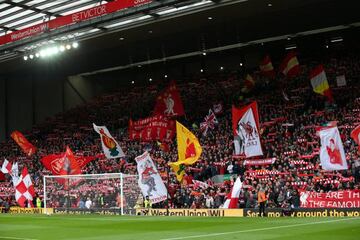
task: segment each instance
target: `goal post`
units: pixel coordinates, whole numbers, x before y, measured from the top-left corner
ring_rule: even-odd
[[[53,209],[53,213],[67,213],[88,214],[86,213],[99,214],[130,215],[134,215],[137,207],[141,207],[143,201],[141,191],[138,185],[138,176],[119,173],[106,173],[104,174],[63,175],[57,176],[50,175],[43,177],[44,214],[50,213],[49,209]]]

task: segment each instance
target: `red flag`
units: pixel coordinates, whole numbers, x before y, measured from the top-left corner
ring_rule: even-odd
[[[79,165],[73,153],[69,147],[67,147],[66,150],[64,158],[64,163],[63,167],[60,172],[60,175],[74,175],[81,174],[81,170]]]
[[[296,56],[296,53],[292,51],[291,53],[290,51],[284,59],[280,66],[280,72],[282,72],[286,77],[290,78],[294,77],[299,74],[300,70],[300,66],[298,60]]]
[[[171,117],[177,116],[181,116],[185,114],[184,111],[182,100],[181,100],[179,92],[174,81],[173,80],[165,91],[164,91],[157,97],[156,104],[154,111],[155,115],[163,115]]]
[[[46,156],[41,159],[41,161],[46,169],[50,170],[54,175],[61,175],[60,172],[61,165],[63,160],[62,159],[64,156],[64,154],[52,154]],[[91,156],[75,156],[75,157],[77,164],[80,168],[81,169],[86,166],[89,162],[96,160],[96,159],[105,157],[104,154],[97,154],[99,155]]]
[[[273,67],[272,62],[269,55],[266,55],[262,61],[261,62],[259,68],[260,66],[260,70],[263,75],[268,77],[270,78],[274,78],[275,76],[275,72]]]
[[[16,142],[27,156],[29,156],[33,155],[36,151],[36,147],[31,144],[24,136],[21,132],[17,131],[13,131],[11,135],[12,139]]]
[[[352,129],[351,136],[356,143],[358,144],[359,150],[360,152],[360,125],[358,126],[353,130]]]
[[[232,116],[233,132],[234,136],[239,144],[239,151],[235,154],[245,154],[246,157],[258,156],[263,154],[261,146],[259,129],[259,118],[257,104],[255,101],[248,105],[240,109],[233,106],[232,111]]]
[[[103,158],[106,156],[103,154],[98,154],[94,156],[75,156],[75,158],[80,168],[81,169],[86,166],[89,162],[93,161],[99,158]]]
[[[19,181],[15,188],[15,196],[16,200],[21,207],[26,207],[28,206],[25,206],[25,202],[27,199],[30,203],[32,201],[34,196],[35,196],[35,190],[31,180],[31,178],[26,167],[23,168]]]
[[[46,169],[47,169],[53,173],[53,175],[73,175],[80,174],[81,172],[80,167],[73,154],[71,150],[67,146],[66,152],[62,154],[56,155],[54,154],[46,156],[41,159],[41,161]]]

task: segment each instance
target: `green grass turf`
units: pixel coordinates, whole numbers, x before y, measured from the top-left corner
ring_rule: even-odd
[[[262,239],[281,239],[330,240],[341,240],[360,239],[360,218],[238,218],[183,217],[182,217],[110,216],[88,215],[54,215],[50,216],[42,215],[10,215],[0,214],[0,239],[16,239],[20,240],[29,239],[45,240],[70,239],[98,240],[102,239],[107,240],[111,239],[128,240],[161,240],[204,239],[208,240],[223,239],[229,240],[236,239],[240,239],[244,240],[251,239],[257,240]]]

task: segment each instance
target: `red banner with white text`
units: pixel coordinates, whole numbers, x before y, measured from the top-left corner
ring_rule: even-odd
[[[84,10],[64,16],[58,17],[52,20],[22,29],[5,35],[0,37],[0,45],[8,43],[17,41],[25,38],[30,37],[56,29],[62,27],[77,23],[97,17],[115,12],[121,10],[128,8],[134,7],[152,2],[152,0],[118,0],[120,1],[115,1],[104,4]]]
[[[156,115],[156,116],[143,119],[136,121],[129,121],[129,138],[132,140],[151,141],[155,140],[166,141],[170,141],[175,135],[176,130],[175,129],[175,121],[171,120],[164,116]]]
[[[344,191],[336,191],[324,193],[320,193],[307,191],[300,192],[300,200],[302,208],[360,208],[360,190],[346,190]]]

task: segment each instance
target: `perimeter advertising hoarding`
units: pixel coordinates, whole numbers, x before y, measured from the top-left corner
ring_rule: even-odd
[[[245,209],[168,209],[148,209],[140,208],[142,209],[137,209],[130,212],[128,211],[124,214],[131,214],[153,216],[183,216],[206,217],[258,217],[258,209],[251,208]],[[360,217],[360,208],[324,209],[295,209],[288,217]],[[56,208],[47,208],[47,213],[52,214],[76,214],[74,215],[87,214],[112,215],[121,215],[121,209],[78,209]],[[11,207],[8,213],[13,214],[44,214],[44,208],[29,208]],[[283,209],[276,208],[272,209],[267,209],[266,212],[268,217],[283,217],[282,210]],[[4,209],[0,207],[0,214]]]
[[[136,212],[137,215],[158,216],[184,216],[205,217],[243,217],[243,209],[137,209]]]
[[[313,208],[311,209],[294,209],[294,210],[290,212],[289,217],[359,217],[360,215],[360,208],[343,208],[331,209],[317,208]],[[273,208],[275,209],[266,209],[266,213],[268,217],[282,217],[283,215],[283,209],[277,208]],[[244,217],[258,217],[259,213],[259,209],[250,208],[246,209],[245,207],[244,212]]]
[[[13,214],[42,214],[44,213],[44,209],[42,208],[27,208],[15,207],[11,207],[8,212],[8,213]],[[47,208],[47,213],[52,214],[54,212],[53,209],[54,208]],[[0,207],[0,213],[3,213],[4,208],[2,207]]]
[[[105,209],[97,208],[89,209],[71,208],[54,208],[53,214],[67,214],[82,215],[89,214],[108,215],[121,215],[121,209],[117,208],[118,209]],[[132,214],[128,212],[127,212],[124,214]]]

